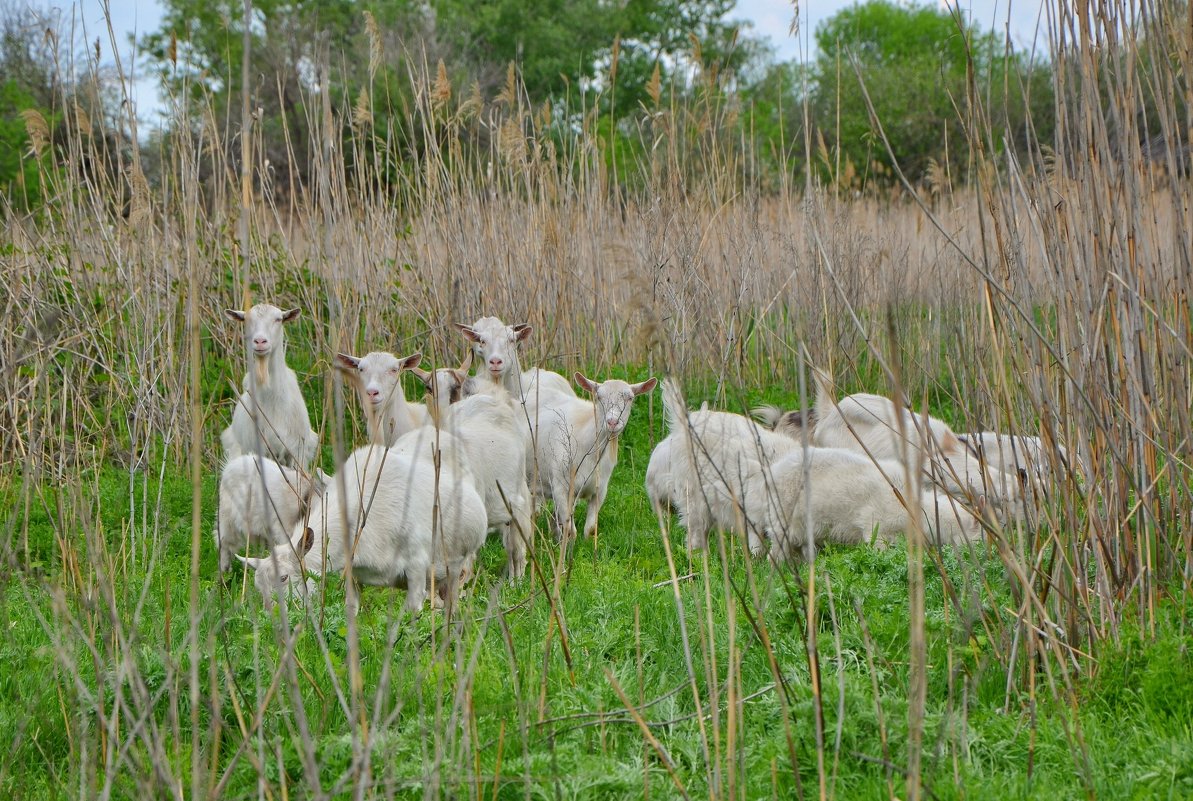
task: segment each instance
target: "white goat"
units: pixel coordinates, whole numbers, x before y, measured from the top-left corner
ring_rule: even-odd
[[[766,547],[762,530],[744,514],[749,494],[766,492],[770,482],[766,474],[768,464],[799,447],[793,439],[773,433],[740,414],[702,409],[688,412],[674,378],[664,381],[664,406],[670,434],[656,447],[652,460],[656,468],[647,486],[653,500],[669,493],[687,531],[687,546],[690,551],[707,547],[708,533],[714,526],[725,530],[745,530],[750,553],[761,556]]]
[[[460,366],[456,368],[440,368],[430,371],[417,367],[412,367],[411,371],[425,388],[426,392],[425,402],[428,409],[433,407],[437,410],[435,419],[442,420],[446,419],[450,405],[476,394],[482,386],[477,378],[469,376],[469,370],[474,356],[471,347]]]
[[[471,325],[457,323],[456,326],[472,344],[479,361],[477,378],[486,373],[492,383],[500,384],[519,401],[524,397],[521,383],[522,373],[518,353],[518,345],[532,333],[532,328],[528,324],[506,325],[496,317],[482,317]]]
[[[784,411],[777,406],[768,405],[753,408],[750,413],[756,420],[770,430],[778,434],[790,437],[799,441],[810,438],[814,423],[814,419],[811,410],[796,410]]]
[[[929,544],[956,545],[982,541],[983,529],[978,517],[954,498],[930,485],[920,487],[918,504],[913,504],[904,464],[894,460],[873,461],[864,455],[843,449],[799,447],[772,463],[766,473],[770,485],[743,493],[745,503],[744,514],[770,539],[772,559],[800,559],[810,538],[815,545],[825,541],[857,545],[873,539],[883,546],[909,527],[912,514],[920,515],[920,525]],[[752,475],[762,475],[761,467],[756,465]]]
[[[986,495],[1001,506],[1012,505],[1021,497],[1016,477],[981,463],[945,422],[932,417],[921,416],[907,408],[898,407],[887,397],[866,393],[856,393],[834,402],[830,378],[820,371],[814,371],[817,393],[812,442],[817,447],[848,449],[866,455],[875,460],[897,460],[914,467],[922,466],[933,482],[946,491]]]
[[[288,546],[276,547],[268,557],[238,558],[256,571],[254,582],[268,605],[276,594],[309,593],[313,585],[303,580],[305,573],[323,574],[343,570],[350,557],[354,580],[362,585],[406,587],[405,609],[413,613],[422,607],[433,575],[443,599],[450,602],[455,597],[461,577],[469,570],[486,534],[485,506],[465,471],[451,457],[436,459],[436,441],[449,452],[456,447],[449,434],[426,427],[409,433],[391,450],[369,444],[351,454],[323,496],[313,503],[308,524],[298,523]]]
[[[219,554],[219,571],[225,573],[231,563],[233,554],[251,541],[262,542],[270,547],[286,542],[296,524],[302,519],[312,495],[321,493],[323,488],[321,470],[315,478],[294,468],[282,466],[269,458],[244,455],[229,460],[224,466],[220,476],[218,511],[213,533]]]
[[[307,467],[316,455],[319,440],[311,427],[308,412],[294,371],[286,365],[283,325],[299,316],[300,309],[283,310],[268,304],[256,304],[247,312],[229,309],[225,313],[232,320],[243,323],[249,366],[230,426],[221,433],[221,441],[227,460],[246,454],[264,454],[284,464]]]
[[[1009,474],[1030,477],[1037,481],[1042,481],[1052,473],[1052,463],[1049,458],[1049,450],[1042,439],[1034,436],[1001,434],[996,432],[977,432],[958,435],[958,439],[978,458],[994,470]],[[1065,449],[1057,444],[1056,448],[1060,466],[1065,470],[1071,470],[1073,466]]]
[[[628,421],[635,398],[654,389],[657,383],[655,377],[633,385],[618,379],[595,383],[578,372],[574,376],[577,384],[593,395],[592,401],[558,393],[540,396],[537,403],[529,397],[527,403],[534,439],[538,475],[535,479],[541,494],[550,496],[554,503],[554,524],[557,535],[568,538],[575,535],[574,506],[577,499],[586,499],[588,503],[584,535],[593,536],[597,533],[599,513],[607,492],[610,477],[618,459],[618,440]]]
[[[336,354],[336,363],[356,388],[365,411],[369,442],[376,445],[391,446],[403,435],[426,423],[429,415],[424,404],[407,403],[400,379],[401,371],[416,368],[421,359],[421,353],[417,352],[402,359],[386,352],[370,352],[361,358],[341,353]]]
[[[678,491],[674,477],[675,473],[673,463],[675,438],[667,436],[657,443],[650,456],[645,476],[645,483],[647,494],[653,509],[660,515],[670,509],[679,507]]]
[[[524,397],[528,402],[541,403],[542,399],[554,395],[560,395],[566,397],[577,397],[576,393],[566,378],[558,373],[541,368],[533,368],[522,373],[521,381]]]
[[[470,326],[459,323],[455,325],[472,344],[473,352],[480,361],[477,378],[487,375],[490,382],[502,385],[517,400],[533,400],[541,395],[560,394],[575,397],[575,392],[565,377],[557,373],[539,368],[522,371],[517,345],[531,334],[532,328],[528,324],[506,325],[496,317],[482,317]],[[484,391],[479,386],[472,391]]]
[[[500,529],[507,554],[507,576],[515,579],[523,576],[527,562],[526,544],[533,540],[532,520],[533,506],[527,481],[526,456],[527,430],[523,411],[502,387],[493,384],[486,393],[473,395],[453,402],[463,383],[461,371],[441,369],[426,374],[425,382],[430,392],[428,403],[437,409],[436,418],[440,426],[454,435],[459,442],[478,491],[485,500],[489,529]]]

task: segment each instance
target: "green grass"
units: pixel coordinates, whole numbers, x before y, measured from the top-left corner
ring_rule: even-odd
[[[810,572],[747,562],[739,542],[726,540],[725,555],[685,556],[682,528],[669,533],[680,581],[680,618],[664,544],[642,487],[647,458],[662,421],[657,402],[652,436],[647,405],[640,401],[624,439],[597,540],[577,542],[562,572],[559,596],[569,638],[566,658],[548,598],[558,546],[542,537],[536,552],[541,574],[511,585],[500,578],[505,554],[496,538],[487,542],[451,632],[438,613],[400,618],[401,591],[365,588],[359,621],[362,671],[378,795],[521,798],[670,798],[679,795],[666,767],[624,708],[613,681],[637,707],[690,797],[710,797],[704,730],[726,794],[730,772],[742,798],[816,796],[817,754],[803,592]],[[110,741],[103,728],[115,705],[143,690],[149,701],[125,702],[150,711],[171,774],[189,783],[192,715],[187,685],[191,484],[182,468],[134,476],[110,465],[82,483],[38,486],[25,506],[16,480],[6,500],[14,559],[0,590],[0,742],[0,797],[45,799],[90,794],[90,782],[102,786]],[[938,798],[1069,798],[1085,794],[1065,725],[1075,717],[1038,670],[1034,707],[1021,661],[1008,699],[1003,636],[1012,605],[1001,561],[980,551],[941,554],[943,576],[929,565],[927,586],[928,690],[924,785]],[[890,764],[906,764],[908,667],[907,555],[904,549],[829,548],[816,563],[816,611],[828,782],[836,798],[885,798],[884,733]],[[1096,796],[1110,798],[1193,798],[1193,663],[1182,598],[1159,608],[1154,638],[1125,623],[1119,638],[1100,647],[1091,677],[1076,682],[1076,721],[1088,752],[1088,781]],[[352,761],[351,727],[332,685],[346,686],[350,662],[341,581],[331,577],[298,638],[299,697],[281,691],[269,700],[259,735],[233,765],[225,798],[256,797],[259,774],[274,796],[304,797],[305,783],[295,704],[301,700],[325,791]],[[275,625],[238,569],[221,585],[210,535],[216,497],[214,467],[208,464],[202,486],[199,739],[205,766],[214,752],[217,778],[231,765],[240,740],[237,704],[245,715],[263,699],[281,655]],[[116,742],[131,741],[130,761],[111,776],[114,798],[142,797],[151,756],[122,712]],[[730,654],[740,721],[732,750],[725,739]],[[785,716],[760,630],[767,632],[788,693]],[[104,602],[94,567],[113,577],[114,611]],[[681,618],[691,645],[694,677],[690,679],[681,640]],[[371,707],[385,668],[391,678],[378,710]],[[120,654],[136,664],[134,682],[123,676]],[[792,772],[787,730],[794,744],[799,780]],[[898,768],[891,776],[897,797],[905,794]],[[697,720],[692,683],[706,721]]]

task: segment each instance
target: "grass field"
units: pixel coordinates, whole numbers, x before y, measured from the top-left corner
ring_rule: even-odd
[[[42,483],[6,502],[29,568],[4,583],[0,737],[10,745],[0,762],[0,795],[16,798],[53,798],[104,791],[121,798],[141,797],[165,775],[186,775],[195,754],[203,784],[226,798],[302,796],[316,788],[347,798],[362,774],[374,793],[477,798],[818,797],[821,780],[829,798],[902,797],[908,726],[908,555],[905,549],[829,548],[809,571],[749,561],[733,537],[689,559],[680,528],[661,534],[642,487],[646,461],[661,432],[641,400],[627,430],[596,543],[582,540],[563,558],[556,543],[541,538],[528,577],[513,585],[501,579],[504,551],[490,540],[453,623],[429,610],[413,621],[400,615],[401,590],[366,589],[350,645],[340,579],[328,578],[322,601],[307,611],[292,603],[288,637],[238,568],[221,584],[209,532],[214,515],[215,473],[207,468],[202,481],[202,537],[198,594],[200,702],[192,709],[185,687],[191,667],[187,631],[192,486],[187,476],[102,466],[79,488]],[[1070,797],[1185,798],[1193,793],[1193,665],[1186,601],[1164,601],[1150,633],[1125,619],[1117,641],[1099,647],[1091,670],[1058,695],[1004,668],[1016,606],[1002,562],[985,547],[942,553],[926,581],[927,688],[923,785],[930,798]],[[809,584],[815,586],[814,644],[808,638]],[[792,394],[767,391],[765,399],[789,404]],[[1052,671],[1040,670],[1036,682],[1058,682]]]

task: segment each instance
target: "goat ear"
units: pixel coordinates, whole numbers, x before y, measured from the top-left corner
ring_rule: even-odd
[[[261,558],[253,557],[245,557],[238,554],[233,554],[235,558],[247,567],[255,570],[259,568],[262,562]]]
[[[360,359],[344,353],[337,353],[335,357],[335,366],[344,369],[354,370],[359,369]]]
[[[231,320],[239,322],[244,322],[246,317],[245,312],[241,310],[231,309],[225,309],[225,315]]]
[[[305,529],[300,545],[299,556],[304,556],[312,549],[314,542],[314,532],[312,528],[308,526]]]
[[[592,381],[577,371],[574,375],[574,380],[576,384],[591,393],[595,393],[599,385],[597,382]]]
[[[410,371],[425,387],[431,389],[432,373],[429,372],[418,367],[411,367]]]
[[[283,312],[282,322],[287,323],[292,321],[298,317],[301,313],[301,308],[296,307]]]
[[[461,394],[462,394],[464,387],[467,382],[469,377],[467,371],[462,369],[451,370],[451,373],[460,386]]]
[[[532,327],[528,324],[517,324],[517,325],[512,326],[516,341],[521,341],[527,338],[532,332]]]
[[[418,366],[422,360],[422,356],[421,352],[416,352],[404,358],[399,360],[399,369],[404,370],[412,370]]]
[[[468,339],[474,342],[478,342],[480,338],[473,328],[463,323],[454,323],[453,325]]]
[[[634,395],[638,396],[653,391],[657,383],[657,378],[651,377],[645,381],[631,386]]]
[[[469,348],[466,353],[466,354],[457,371],[466,375],[471,368],[474,355],[474,349]]]

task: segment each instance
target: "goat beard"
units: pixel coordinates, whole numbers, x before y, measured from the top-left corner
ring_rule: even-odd
[[[256,384],[257,388],[263,388],[268,385],[269,373],[269,356],[254,356],[254,365]]]

